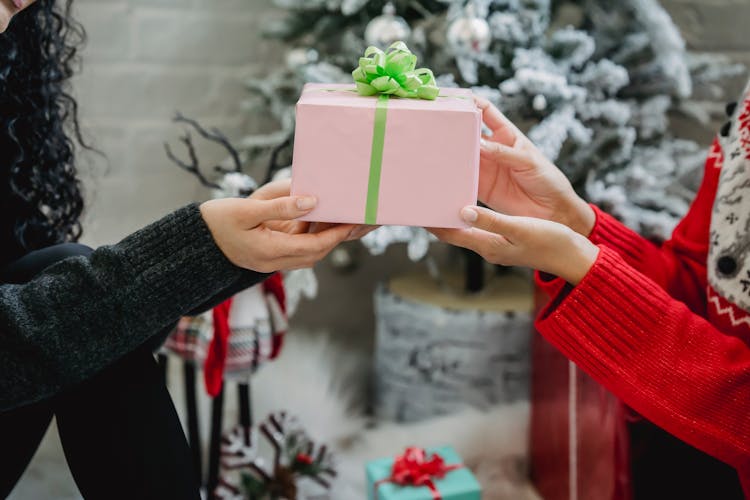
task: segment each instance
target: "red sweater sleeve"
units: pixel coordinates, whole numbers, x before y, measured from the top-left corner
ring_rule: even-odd
[[[709,231],[712,208],[718,183],[721,164],[721,151],[718,141],[715,141],[707,158],[702,184],[688,212],[675,229],[670,240],[661,245],[657,245],[643,237],[597,207],[592,205],[596,215],[596,222],[589,238],[594,244],[606,246],[616,251],[631,266],[655,282],[675,298],[682,301],[693,311],[704,316],[706,305],[706,265],[709,241]],[[553,296],[561,287],[548,278],[537,274],[537,284]]]
[[[693,313],[681,302],[673,298],[660,286],[629,265],[619,253],[606,246],[600,246],[599,258],[582,282],[543,310],[536,324],[538,331],[592,377],[645,417],[679,438],[736,467],[744,477],[750,462],[750,350],[740,339],[722,334],[701,317]]]

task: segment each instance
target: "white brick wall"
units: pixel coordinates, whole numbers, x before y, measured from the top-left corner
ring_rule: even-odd
[[[84,68],[74,83],[85,131],[96,147],[105,153],[106,159],[89,154],[85,155],[83,171],[87,181],[87,212],[84,241],[92,245],[113,242],[173,209],[191,201],[204,199],[206,195],[194,178],[181,172],[165,158],[163,141],[172,141],[178,154],[183,152],[176,140],[181,129],[170,122],[175,110],[237,136],[249,126],[261,126],[262,117],[249,117],[236,106],[246,94],[242,82],[244,76],[262,71],[262,62],[280,55],[279,44],[262,39],[259,34],[269,6],[270,0],[79,0],[76,4],[77,16],[87,29],[89,40],[83,54]],[[201,158],[210,166],[226,156],[217,146],[197,142]]]
[[[727,55],[733,61],[741,63],[750,69],[750,32],[748,32],[748,23],[750,23],[750,0],[660,0],[677,24],[690,50]],[[745,82],[745,77],[743,76],[725,84],[729,93],[740,92]]]
[[[675,21],[681,28],[683,35],[691,47],[709,51],[719,51],[742,52],[747,53],[750,48],[750,36],[748,36],[748,22],[750,22],[750,0],[662,0],[662,4],[667,8]]]

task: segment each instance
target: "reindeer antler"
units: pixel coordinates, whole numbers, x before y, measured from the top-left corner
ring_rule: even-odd
[[[174,123],[185,123],[194,129],[200,136],[209,141],[220,144],[229,152],[234,164],[234,169],[226,169],[219,165],[214,166],[212,170],[225,174],[235,172],[242,173],[242,163],[237,149],[233,146],[228,138],[222,132],[215,128],[207,130],[195,120],[184,116],[178,111],[173,119]],[[179,137],[180,141],[185,145],[189,156],[189,162],[183,161],[176,156],[167,142],[164,143],[165,150],[168,158],[181,168],[197,177],[202,185],[215,189],[221,189],[220,185],[209,180],[201,171],[199,162],[190,132],[186,130],[185,134]]]
[[[184,123],[191,126],[200,136],[209,141],[219,143],[229,152],[234,164],[234,170],[228,170],[218,165],[213,168],[221,173],[242,172],[242,164],[239,153],[225,134],[216,128],[212,128],[208,131],[195,120],[186,117],[179,112],[177,112],[173,120],[176,123]]]
[[[204,186],[216,189],[220,189],[219,185],[208,180],[199,169],[199,164],[190,133],[186,132],[184,136],[180,136],[180,141],[184,143],[188,151],[190,159],[189,163],[183,161],[176,157],[172,151],[168,143],[164,143],[165,150],[168,157],[171,160],[181,168],[197,177],[201,183]]]
[[[271,181],[275,173],[287,165],[283,165],[279,164],[279,158],[282,152],[292,144],[292,137],[290,137],[272,149],[266,176],[265,183],[267,183]]]

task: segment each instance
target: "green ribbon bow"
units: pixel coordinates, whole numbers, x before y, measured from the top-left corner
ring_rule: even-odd
[[[363,96],[382,95],[394,95],[398,97],[434,100],[438,97],[439,91],[432,70],[425,68],[416,69],[417,56],[410,51],[405,43],[397,40],[385,52],[376,47],[371,46],[366,49],[364,56],[359,59],[359,65],[352,73],[358,93]]]

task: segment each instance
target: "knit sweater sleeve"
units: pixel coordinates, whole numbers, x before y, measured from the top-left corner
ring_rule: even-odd
[[[97,249],[90,258],[70,258],[50,267],[27,284],[0,286],[0,411],[36,401],[85,379],[167,327],[182,315],[230,289],[240,289],[260,281],[265,275],[242,270],[230,263],[214,243],[197,205],[189,205],[126,238],[118,244]]]
[[[719,143],[715,140],[705,164],[703,180],[696,196],[688,212],[675,229],[670,240],[658,245],[646,239],[594,205],[592,207],[596,215],[596,222],[589,238],[594,244],[606,246],[619,254],[626,263],[646,276],[665,290],[673,297],[682,301],[694,312],[705,314],[706,264],[708,251],[711,213],[717,187],[722,159]],[[558,294],[562,285],[551,277],[537,274],[537,283],[551,295]]]
[[[679,438],[746,472],[750,461],[750,348],[737,338],[723,334],[681,302],[671,297],[662,287],[629,265],[618,252],[606,246],[600,246],[599,257],[585,278],[566,294],[561,294],[543,310],[536,323],[539,332],[593,378],[645,417]]]

